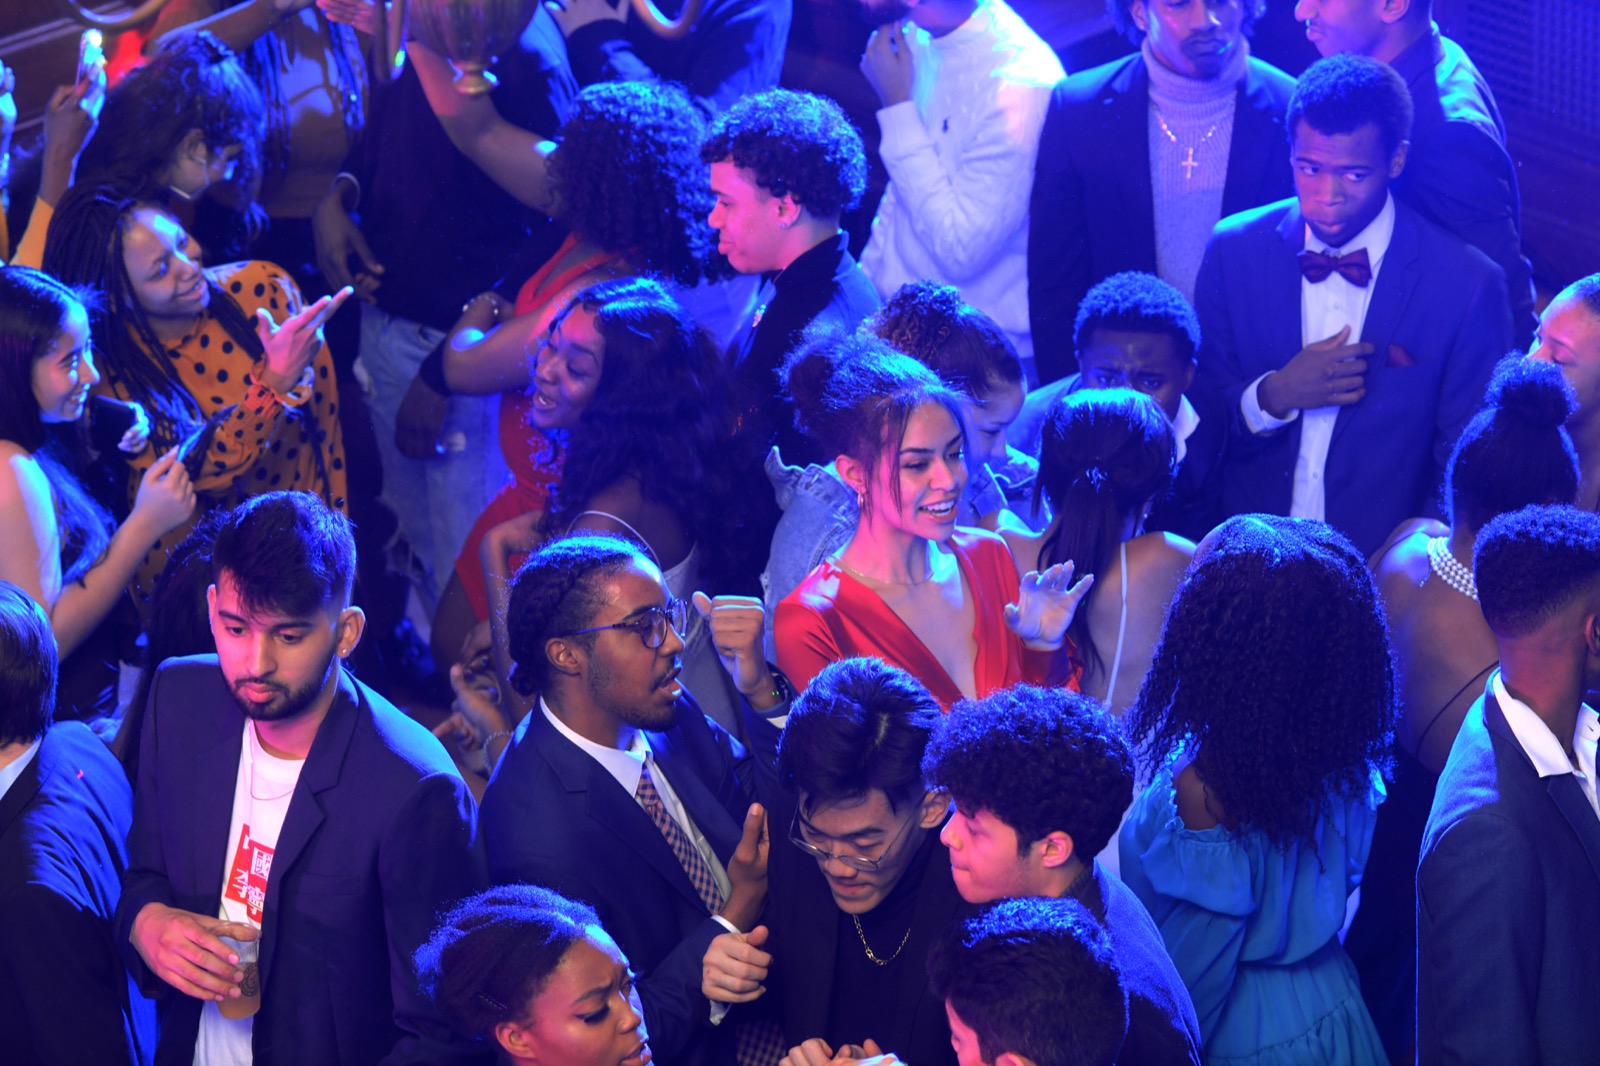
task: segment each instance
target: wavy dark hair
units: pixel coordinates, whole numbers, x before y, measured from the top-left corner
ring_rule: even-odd
[[[1443,495],[1449,521],[1477,531],[1494,516],[1533,504],[1572,503],[1577,495],[1580,463],[1565,424],[1578,407],[1575,394],[1557,366],[1514,353],[1497,365],[1485,396],[1485,406],[1471,419],[1458,438],[1447,466]]]
[[[238,144],[242,149],[232,182],[243,188],[253,187],[261,168],[261,148],[266,112],[263,96],[234,53],[213,34],[203,31],[175,35],[162,42],[147,62],[132,71],[108,92],[98,129],[84,147],[76,172],[75,184],[112,185],[129,197],[156,198],[167,193],[162,177],[186,135],[198,128],[207,147],[218,149]]]
[[[595,494],[625,477],[636,476],[645,497],[674,511],[700,549],[708,582],[720,580],[732,553],[729,543],[734,510],[730,502],[730,472],[725,462],[732,412],[725,393],[721,360],[710,338],[659,281],[643,276],[600,282],[579,292],[561,313],[556,324],[578,306],[592,313],[604,345],[603,368],[592,399],[564,440],[562,473],[541,527],[547,537],[564,532]]]
[[[194,433],[205,420],[199,404],[170,371],[164,357],[166,349],[139,302],[126,266],[123,241],[136,209],[167,210],[156,203],[140,201],[109,187],[74,184],[62,199],[49,226],[43,261],[44,269],[66,283],[90,288],[103,295],[103,307],[90,318],[93,340],[106,380],[145,407],[152,421],[151,444],[160,454]],[[210,294],[207,312],[245,353],[258,360],[264,351],[253,322],[231,296],[207,276],[206,283]]]
[[[1226,827],[1235,832],[1257,831],[1276,846],[1313,841],[1317,824],[1331,798],[1365,795],[1373,772],[1389,770],[1397,710],[1395,675],[1388,631],[1371,574],[1349,539],[1321,522],[1257,514],[1232,517],[1206,537],[1172,603],[1154,657],[1128,722],[1152,765],[1190,745],[1197,774],[1221,806]]]
[[[948,385],[982,407],[999,385],[1023,383],[1023,367],[1013,344],[991,318],[962,299],[957,288],[925,279],[904,284],[867,321],[864,328],[897,350],[927,365]]]
[[[1156,402],[1147,395],[1125,388],[1081,390],[1061,397],[1047,413],[1041,434],[1040,471],[1034,494],[1035,508],[1043,497],[1055,517],[1041,544],[1039,568],[1071,560],[1079,573],[1102,573],[1110,566],[1130,517],[1169,491],[1176,472],[1176,444],[1172,426]],[[1100,586],[1093,583],[1079,606],[1067,633],[1086,669],[1103,670],[1103,659],[1089,631],[1089,608]]]
[[[491,888],[458,904],[441,918],[427,942],[416,951],[415,962],[421,987],[457,1031],[491,1044],[495,1028],[502,1022],[524,1020],[529,1002],[538,995],[571,946],[589,938],[591,929],[601,929],[600,919],[591,906],[535,885],[519,884]]]
[[[81,433],[49,433],[34,395],[31,381],[35,363],[46,355],[52,342],[64,330],[69,312],[76,305],[89,314],[94,302],[88,294],[72,289],[45,273],[21,266],[0,267],[0,439],[9,440],[28,451],[39,465],[51,487],[59,528],[63,581],[79,581],[101,557],[111,541],[112,518],[90,495],[72,471],[82,468]]]
[[[48,616],[43,608],[18,586],[6,581],[0,581],[0,747],[32,742],[43,737],[49,728],[54,716],[59,668],[56,641]]]
[[[666,276],[681,285],[692,285],[706,274],[714,246],[707,220],[713,204],[706,171],[696,152],[704,133],[703,120],[681,87],[663,82],[602,82],[583,89],[561,129],[559,146],[551,155],[548,163],[557,216],[576,233],[611,251],[630,251],[645,271]]]
[[[705,164],[728,161],[754,175],[756,183],[774,197],[791,196],[802,207],[820,219],[832,218],[856,206],[866,186],[867,166],[862,137],[835,101],[823,96],[786,89],[771,89],[743,97],[715,120],[699,154]]]
[[[913,413],[926,403],[938,403],[948,411],[958,428],[964,426],[959,396],[922,363],[897,351],[869,333],[844,334],[828,329],[811,329],[781,371],[784,386],[793,400],[797,427],[821,447],[827,456],[848,455],[873,473],[891,447],[897,450]],[[863,517],[874,505],[870,490],[862,505]],[[899,479],[891,481],[895,503],[899,503]]]
[[[1296,83],[1286,114],[1285,127],[1292,143],[1301,120],[1320,133],[1327,135],[1349,134],[1369,123],[1377,125],[1389,157],[1410,137],[1415,110],[1405,80],[1387,63],[1365,56],[1343,53],[1322,58],[1306,69]]]

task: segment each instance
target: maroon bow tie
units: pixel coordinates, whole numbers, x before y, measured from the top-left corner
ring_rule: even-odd
[[[1320,283],[1336,271],[1354,286],[1365,288],[1370,284],[1372,273],[1366,249],[1362,248],[1343,256],[1331,255],[1306,249],[1297,253],[1300,268],[1304,277],[1313,283]]]

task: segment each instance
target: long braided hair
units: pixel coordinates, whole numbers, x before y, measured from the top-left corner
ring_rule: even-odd
[[[245,71],[261,92],[266,119],[261,151],[264,178],[269,179],[282,175],[288,170],[291,117],[281,81],[281,73],[288,65],[287,45],[278,33],[270,31],[258,37],[239,57]],[[332,71],[347,143],[353,143],[364,124],[367,87],[361,57],[361,47],[353,29],[330,21],[313,7],[318,21],[328,29]]]
[[[110,187],[73,186],[63,197],[50,225],[43,260],[44,269],[66,284],[89,287],[103,294],[104,306],[91,316],[91,333],[105,379],[146,409],[152,421],[151,444],[161,453],[193,435],[206,420],[200,406],[167,366],[166,349],[137,297],[124,257],[124,237],[138,209],[166,210],[131,198]],[[222,326],[234,343],[254,359],[265,353],[252,323],[237,302],[208,276],[206,282],[210,295],[207,313]]]

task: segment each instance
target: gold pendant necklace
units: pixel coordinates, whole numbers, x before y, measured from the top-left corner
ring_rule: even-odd
[[[887,966],[897,958],[903,951],[908,941],[911,928],[908,928],[899,945],[893,954],[887,958],[881,958],[875,954],[865,938],[863,929],[858,916],[851,914],[852,920],[856,931],[869,961],[880,967]]]
[[[1203,147],[1217,131],[1218,125],[1214,123],[1195,145],[1190,146],[1185,149],[1186,155],[1179,165],[1185,169],[1185,182],[1191,180],[1193,171],[1201,165],[1194,157],[1196,147]],[[1154,106],[1152,101],[1152,106],[1155,111],[1160,129],[1175,146],[1178,142],[1178,138],[1165,121],[1164,117],[1159,108]]]

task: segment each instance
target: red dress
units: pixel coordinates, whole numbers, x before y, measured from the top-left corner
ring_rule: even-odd
[[[478,619],[488,618],[486,585],[478,551],[485,534],[495,526],[528,513],[545,509],[560,473],[559,461],[548,437],[527,420],[532,401],[527,390],[502,392],[498,417],[500,446],[513,479],[491,500],[470,529],[454,568]],[[596,275],[625,258],[622,254],[598,252],[555,275],[554,267],[577,243],[570,235],[553,256],[522,286],[515,301],[514,314],[519,316],[544,308],[537,335],[541,335],[575,292],[600,279]]]
[[[877,593],[830,559],[823,562],[777,607],[774,624],[779,666],[798,692],[828,664],[850,657],[873,656],[903,669],[923,683],[945,711],[965,696],[931,652]],[[951,540],[966,592],[974,602],[975,684],[979,698],[1022,681],[1044,684],[1059,680],[1052,677],[1056,653],[1029,650],[1004,621],[1004,607],[1018,600],[1019,582],[1012,556],[1001,537],[981,530],[958,528]],[[1060,679],[1076,690],[1077,677]]]

